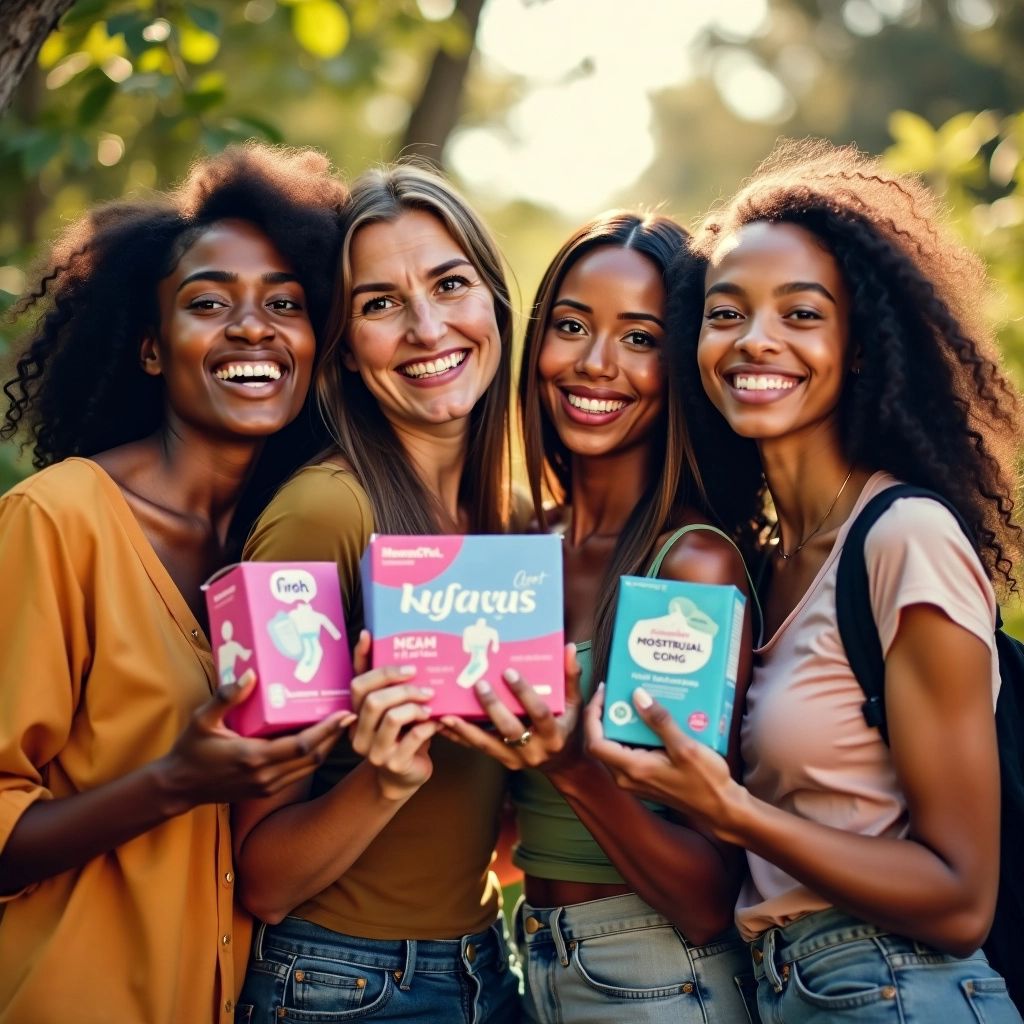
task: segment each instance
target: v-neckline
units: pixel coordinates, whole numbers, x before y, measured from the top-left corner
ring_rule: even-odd
[[[770,638],[761,646],[754,649],[754,654],[762,654],[771,649],[810,600],[841,553],[848,531],[868,500],[873,496],[878,482],[889,475],[883,471],[877,471],[866,480],[850,513],[840,528],[832,547],[818,571],[800,598],[776,629]]]
[[[154,549],[118,484],[99,463],[85,457],[73,457],[70,461],[79,462],[89,467],[97,477],[111,509],[123,529],[152,583],[164,602],[176,624],[202,661],[212,690],[214,686],[211,645],[204,629],[192,611],[187,601]]]

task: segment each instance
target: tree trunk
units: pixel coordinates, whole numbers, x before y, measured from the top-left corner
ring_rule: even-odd
[[[0,115],[6,110],[17,86],[37,55],[44,41],[56,26],[59,19],[73,4],[75,0],[3,0],[0,10]]]
[[[444,147],[460,116],[464,82],[475,47],[475,40],[482,8],[485,0],[458,0],[456,11],[464,21],[470,41],[465,54],[454,57],[442,48],[438,49],[420,96],[409,118],[402,144],[401,155],[415,155],[438,165],[442,164]]]

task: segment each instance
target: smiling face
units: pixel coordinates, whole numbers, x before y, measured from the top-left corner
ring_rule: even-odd
[[[721,242],[706,274],[704,312],[698,350],[698,361],[705,391],[738,434],[759,440],[836,434],[836,412],[849,368],[849,297],[836,260],[809,231],[795,225],[753,222]]]
[[[496,376],[502,352],[493,294],[471,261],[438,218],[422,210],[409,210],[393,220],[372,222],[358,229],[350,247],[350,317],[344,361],[347,368],[358,373],[388,419],[394,424],[419,427],[465,420]]]
[[[650,259],[633,250],[603,245],[580,258],[564,277],[553,299],[537,365],[542,403],[563,444],[576,455],[595,456],[617,452],[645,442],[664,405],[662,350],[664,335],[664,288],[660,271]]]
[[[173,271],[158,284],[159,334],[144,341],[141,354],[144,372],[164,378],[167,418],[216,436],[262,437],[281,429],[298,414],[308,390],[316,342],[305,306],[304,293],[291,269],[268,239],[256,226],[241,220],[223,220],[206,229],[179,260]]]

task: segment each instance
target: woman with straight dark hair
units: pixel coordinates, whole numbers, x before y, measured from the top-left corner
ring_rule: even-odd
[[[357,676],[352,688],[360,719],[317,776],[272,799],[241,805],[235,818],[242,901],[266,923],[258,928],[241,1006],[256,1019],[289,1019],[502,1022],[518,1020],[518,975],[512,970],[500,920],[500,891],[490,866],[506,779],[502,767],[441,737],[429,710],[430,688],[395,666],[381,666]],[[366,666],[370,641],[362,626],[358,562],[371,534],[498,533],[506,522],[511,313],[499,253],[479,218],[444,179],[415,165],[367,172],[353,184],[331,340],[318,376],[317,391],[335,446],[285,485],[259,520],[245,549],[250,558],[333,560],[338,568],[358,672]]]
[[[345,192],[321,154],[252,145],[198,162],[180,188],[166,196],[99,207],[68,228],[54,248],[41,281],[22,307],[43,310],[6,390],[10,402],[0,434],[9,439],[25,426],[39,472],[0,498],[0,901],[0,1021],[9,1024],[132,1022],[231,1024],[238,977],[235,958],[248,947],[249,919],[236,913],[227,802],[275,792],[314,770],[351,716],[336,715],[290,738],[243,739],[224,725],[224,714],[252,692],[254,674],[220,686],[205,628],[200,584],[229,558],[229,525],[267,439],[297,417],[306,398],[331,292],[325,268],[336,257]]]
[[[520,835],[513,860],[525,871],[525,900],[517,913],[517,940],[526,960],[526,1019],[535,1022],[706,1021],[747,1022],[736,978],[751,972],[731,920],[743,856],[700,833],[661,807],[646,805],[617,788],[605,768],[584,754],[578,724],[580,706],[607,670],[619,577],[628,574],[748,587],[743,560],[731,538],[713,525],[712,501],[735,512],[742,476],[721,487],[726,476],[714,467],[703,475],[696,461],[678,383],[664,369],[672,340],[663,323],[667,273],[686,245],[684,229],[666,217],[616,212],[582,226],[562,247],[540,283],[521,361],[520,402],[527,468],[538,528],[564,534],[566,629],[583,673],[578,686],[571,685],[566,714],[556,720],[522,678],[505,678],[531,716],[527,730],[485,683],[476,691],[499,736],[455,718],[442,719],[449,732],[519,772],[512,782]],[[749,652],[740,661],[737,708],[749,673]],[[748,472],[747,507],[753,509],[758,483]],[[749,618],[745,625],[745,651],[751,647]],[[560,503],[553,509],[544,504],[549,493]]]
[[[694,363],[719,414],[760,458],[778,517],[766,594],[767,641],[758,651],[742,729],[743,780],[734,779],[721,759],[682,736],[642,688],[633,695],[638,713],[666,740],[666,752],[629,751],[600,737],[599,708],[587,709],[590,748],[629,787],[668,801],[718,838],[747,848],[750,876],[737,902],[737,926],[751,945],[761,1017],[786,1024],[928,1020],[1020,1024],[1003,982],[979,949],[992,923],[999,875],[999,776],[993,708],[1000,685],[994,634],[996,603],[991,580],[1011,588],[1020,532],[1012,517],[1017,493],[1018,398],[1002,372],[984,315],[985,273],[980,261],[946,232],[935,197],[917,180],[895,174],[855,149],[819,144],[788,144],[770,158],[732,200],[706,220],[694,239],[695,265],[672,300],[682,343],[680,374],[690,380]],[[869,529],[861,552],[884,668],[885,734],[870,716],[837,625],[837,568],[851,527],[868,502],[901,482],[927,489],[956,509],[972,535],[968,537],[947,506],[927,496],[898,497]]]

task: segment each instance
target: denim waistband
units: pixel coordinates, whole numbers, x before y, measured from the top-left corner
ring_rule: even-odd
[[[297,917],[288,917],[276,925],[258,924],[253,944],[253,956],[261,959],[264,948],[271,947],[309,957],[323,956],[336,959],[345,959],[361,965],[400,973],[402,989],[407,989],[416,973],[443,973],[464,972],[472,974],[491,967],[503,972],[509,966],[503,919],[499,918],[487,930],[456,939],[434,940],[380,940],[342,934]]]
[[[908,938],[893,934],[885,929],[833,908],[829,908],[803,916],[785,926],[769,928],[749,943],[756,978],[766,977],[777,991],[781,991],[789,973],[789,964],[827,948],[859,940],[874,939],[889,952],[903,951],[924,954],[936,953],[931,947]]]
[[[574,943],[591,938],[661,927],[676,928],[670,920],[652,908],[636,894],[625,894],[603,899],[553,908],[537,908],[522,900],[517,908],[517,939],[525,941],[526,945],[543,942],[554,942],[562,962],[568,963],[568,951]],[[731,930],[719,938],[702,946],[688,945],[691,957],[710,956],[739,944],[738,936]]]

